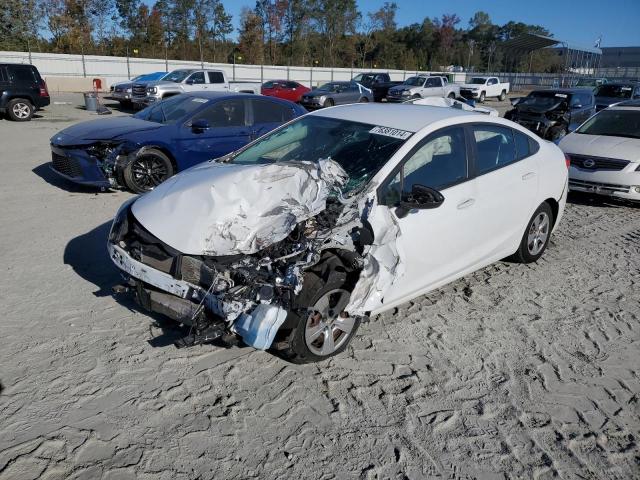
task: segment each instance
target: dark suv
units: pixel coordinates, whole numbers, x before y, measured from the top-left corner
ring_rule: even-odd
[[[37,110],[50,104],[50,98],[46,84],[40,75],[36,67],[28,64],[20,64],[0,63],[0,114],[6,113],[11,120],[18,121],[29,121]]]
[[[551,89],[547,90],[534,90],[526,97],[519,98],[512,102],[515,108],[505,113],[504,117],[522,125],[547,140],[557,141],[575,129],[595,113],[595,99],[591,90],[581,89]]]

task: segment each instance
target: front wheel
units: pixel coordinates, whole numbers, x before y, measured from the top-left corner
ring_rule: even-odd
[[[369,101],[370,100],[366,97],[362,97],[359,101],[359,103],[368,103]]]
[[[293,328],[278,349],[278,353],[289,361],[300,364],[321,361],[343,352],[356,333],[362,318],[347,315],[344,310],[350,300],[351,290],[347,285],[344,280],[332,275],[325,281],[313,273],[309,271],[305,276],[303,288],[296,302],[297,306],[296,312],[290,312]]]
[[[30,121],[32,117],[34,112],[34,108],[32,104],[27,100],[19,98],[15,98],[8,102],[7,109],[8,115],[11,120],[19,122]]]
[[[553,126],[549,131],[549,140],[553,141],[557,141],[563,138],[567,133],[567,129],[563,126]]]
[[[479,102],[480,103],[484,103],[486,96],[486,95],[484,91],[480,93]]]
[[[326,99],[323,105],[325,108],[334,106],[335,104],[334,100],[330,98],[328,99]]]
[[[547,202],[543,202],[538,208],[531,218],[523,235],[519,248],[512,258],[515,261],[519,263],[531,263],[536,261],[542,256],[548,245],[550,238],[553,222],[553,214],[551,208]]]
[[[451,92],[448,96],[448,98],[453,99],[457,98],[456,97],[456,96],[454,92]]]
[[[148,192],[173,175],[174,171],[171,161],[164,153],[156,149],[150,149],[141,153],[131,162],[126,166],[123,172],[123,179],[126,187],[137,194]]]

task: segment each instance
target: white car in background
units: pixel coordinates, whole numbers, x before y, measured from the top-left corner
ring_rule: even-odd
[[[141,305],[192,327],[181,345],[192,345],[235,334],[257,349],[272,348],[293,362],[321,361],[344,350],[364,317],[381,313],[508,256],[527,264],[541,257],[564,211],[567,191],[567,164],[558,146],[538,138],[521,126],[502,118],[449,108],[408,105],[357,104],[324,109],[296,119],[230,155],[179,173],[143,196],[125,203],[114,219],[108,242],[109,255],[128,280],[115,291],[132,291]]]
[[[572,133],[563,138],[559,146],[570,158],[569,185],[570,190],[610,196],[640,201],[640,100],[631,100],[617,104],[599,112],[588,120]]]

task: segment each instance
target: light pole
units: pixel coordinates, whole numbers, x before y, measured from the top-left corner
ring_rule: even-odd
[[[235,68],[236,64],[236,54],[234,51],[233,56],[233,79],[235,82],[236,78]],[[242,56],[237,56],[237,60],[240,61],[242,61]]]

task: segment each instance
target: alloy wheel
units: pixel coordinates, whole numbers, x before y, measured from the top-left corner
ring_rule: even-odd
[[[30,117],[31,111],[31,106],[23,102],[18,102],[13,105],[12,111],[15,116],[20,119],[26,119]]]
[[[326,292],[313,306],[308,309],[309,313],[306,323],[304,332],[306,345],[313,354],[320,356],[327,356],[333,353],[349,340],[355,324],[355,319],[349,316],[343,311],[350,299],[350,293],[342,289],[336,289]]]
[[[168,175],[167,167],[162,160],[155,156],[144,156],[144,155],[135,159],[131,167],[132,179],[136,186],[141,190],[151,190],[165,180]]]
[[[540,212],[533,221],[529,229],[527,241],[527,247],[529,254],[534,256],[539,254],[543,249],[548,239],[550,227],[550,219],[546,212]]]

